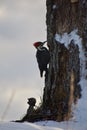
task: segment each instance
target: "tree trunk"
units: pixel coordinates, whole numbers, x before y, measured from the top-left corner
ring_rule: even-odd
[[[46,14],[47,21],[46,19],[47,27],[47,38],[50,54],[50,59],[48,77],[45,81],[45,85],[43,97],[43,109],[44,113],[49,114],[55,115],[53,118],[57,119],[59,121],[67,120],[71,117],[72,105],[74,103],[76,103],[77,99],[81,97],[81,89],[79,84],[81,73],[81,64],[79,50],[79,44],[76,43],[75,38],[70,39],[73,34],[74,31],[79,38],[78,39],[82,38],[82,42],[81,43],[85,49],[85,53],[86,55],[87,47],[87,4],[86,0],[48,0],[46,1],[47,7],[47,16]],[[69,36],[68,38],[68,42],[70,43],[66,43],[66,39],[64,39],[64,36]]]

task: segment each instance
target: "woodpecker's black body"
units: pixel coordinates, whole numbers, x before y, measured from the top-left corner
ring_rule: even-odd
[[[36,56],[38,64],[38,66],[40,70],[40,74],[41,78],[43,75],[43,71],[47,72],[45,74],[45,76],[46,76],[48,72],[47,66],[49,62],[50,58],[50,56],[49,52],[46,47],[42,47],[39,49],[37,49]]]

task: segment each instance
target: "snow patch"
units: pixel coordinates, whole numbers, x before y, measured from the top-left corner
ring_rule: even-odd
[[[62,44],[63,44],[67,47],[65,48],[68,48],[68,46],[71,42],[73,39],[75,43],[76,44],[80,47],[78,48],[81,48],[82,39],[80,37],[77,33],[78,33],[78,30],[76,29],[74,30],[70,33],[68,34],[69,33],[65,33],[62,35],[56,33],[55,36],[55,40]]]
[[[84,54],[84,50],[82,46],[82,39],[78,34],[78,29],[74,29],[71,33],[65,33],[62,35],[56,33],[55,36],[55,40],[60,43],[65,45],[65,46],[68,50],[68,47],[72,40],[74,40],[74,42],[77,46],[78,44],[79,50],[80,53],[79,54],[81,69],[81,78],[85,79],[83,78],[86,77],[87,70],[86,72],[85,68],[85,64],[86,58]]]
[[[53,8],[54,9],[58,8],[57,7],[54,3]]]
[[[0,122],[0,130],[87,130],[87,125],[83,123],[79,124],[78,122],[74,122],[68,121],[62,122],[48,121],[41,121],[43,122],[29,123],[19,123],[5,122]]]

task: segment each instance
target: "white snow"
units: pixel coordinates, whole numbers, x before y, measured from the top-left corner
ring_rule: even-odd
[[[79,100],[77,105],[73,107],[75,108],[73,110],[74,114],[74,117],[69,121],[60,122],[50,121],[44,121],[33,123],[21,123],[5,122],[0,122],[0,130],[87,130],[87,79],[85,77],[87,73],[86,73],[87,71],[85,66],[85,62],[84,62],[86,58],[85,58],[84,54],[84,50],[81,43],[82,41],[78,34],[77,35],[78,31],[77,30],[73,30],[70,34],[65,33],[62,35],[56,34],[55,36],[55,40],[61,43],[61,44],[65,44],[65,45],[68,49],[68,46],[71,40],[73,39],[75,42],[79,47],[80,57],[79,55],[80,59],[81,71],[81,76],[79,84],[81,85],[82,91],[82,96],[80,100]]]
[[[57,7],[54,3],[53,8],[54,9],[58,8]]]
[[[65,33],[62,35],[56,33],[55,36],[55,40],[61,43],[62,44],[63,44],[68,48],[69,43],[70,45],[71,40],[74,40],[76,45],[77,43],[78,45],[81,49],[80,45],[81,47],[81,40],[82,40],[78,34],[78,29],[76,29],[74,30],[70,33],[68,34],[69,33]]]
[[[44,122],[42,126],[40,124],[38,125],[37,125],[33,123],[21,123],[23,124],[19,123],[14,123],[10,122],[8,123],[0,123],[0,130],[64,130],[61,128],[55,127],[51,126],[53,127],[48,126],[44,126]],[[53,125],[53,122],[49,122],[52,123]],[[50,125],[50,124],[49,123],[49,125]]]
[[[81,123],[81,124],[77,122],[71,121],[67,121],[59,123],[54,121],[41,121],[43,122],[31,123],[25,123],[27,122],[23,123],[19,123],[5,122],[1,122],[0,125],[0,130],[87,130],[87,124],[85,123],[86,124],[82,123],[84,124]]]
[[[81,73],[81,78],[84,79],[87,73],[87,70],[85,68],[85,64],[86,58],[84,54],[84,50],[82,46],[82,39],[78,34],[78,29],[74,29],[71,33],[67,34],[69,33],[65,33],[62,35],[56,33],[55,36],[55,40],[62,44],[64,44],[67,49],[68,49],[68,47],[71,41],[74,40],[74,42],[77,46],[78,44],[79,50],[80,53],[79,54],[80,59]]]

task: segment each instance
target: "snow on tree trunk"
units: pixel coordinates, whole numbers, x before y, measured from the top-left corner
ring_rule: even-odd
[[[46,114],[50,114],[54,115],[53,118],[59,120],[57,121],[67,120],[71,117],[72,105],[74,103],[76,103],[77,99],[81,97],[81,89],[79,84],[81,72],[81,68],[80,53],[80,48],[82,45],[85,50],[85,55],[87,55],[86,50],[87,52],[87,4],[86,0],[48,0],[46,1],[47,7],[47,22],[46,20],[47,26],[47,38],[50,54],[50,59],[48,77],[45,81],[45,85],[43,97],[43,110]]]

